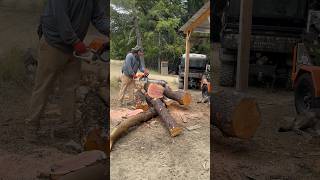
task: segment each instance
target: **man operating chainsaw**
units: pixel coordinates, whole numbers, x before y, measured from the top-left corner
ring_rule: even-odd
[[[120,91],[119,94],[120,106],[123,106],[123,100],[126,93],[127,91],[128,93],[129,99],[129,103],[127,104],[132,104],[133,102],[135,83],[135,79],[137,78],[137,71],[139,70],[144,73],[145,77],[149,75],[149,71],[145,68],[145,64],[144,63],[141,59],[144,55],[143,49],[139,46],[134,47],[136,48],[132,48],[131,52],[127,54],[125,61],[122,68],[121,83]]]
[[[106,1],[102,0],[48,0],[43,14],[40,21],[39,31],[38,31],[40,39],[39,57],[34,89],[32,94],[30,108],[30,116],[26,121],[27,136],[34,138],[40,127],[40,118],[47,103],[48,97],[52,90],[55,82],[59,77],[59,89],[62,95],[62,100],[60,105],[62,129],[67,130],[72,127],[74,122],[75,102],[75,90],[80,79],[81,62],[73,56],[74,51],[78,55],[86,54],[88,50],[83,41],[88,31],[90,23],[101,33],[106,36],[106,41],[109,34],[109,27],[105,11],[106,9]]]

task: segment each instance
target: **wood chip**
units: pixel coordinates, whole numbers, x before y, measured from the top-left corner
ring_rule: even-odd
[[[185,128],[190,131],[195,130],[201,128],[201,126],[199,125],[193,125],[195,126],[190,126]]]

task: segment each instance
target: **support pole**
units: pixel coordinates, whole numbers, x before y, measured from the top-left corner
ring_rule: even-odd
[[[186,54],[185,59],[185,65],[184,80],[184,91],[187,91],[188,89],[188,82],[189,68],[190,58],[189,60],[190,50],[190,41],[191,31],[188,31],[186,34],[186,51],[185,56]]]
[[[239,91],[246,91],[248,88],[249,64],[250,54],[251,30],[252,20],[252,8],[253,0],[241,0],[241,8],[240,13],[241,11],[240,20],[240,38],[238,50],[237,66],[237,70],[236,89]]]

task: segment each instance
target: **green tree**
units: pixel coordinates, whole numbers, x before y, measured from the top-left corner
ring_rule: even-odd
[[[185,18],[189,15],[188,10],[191,6],[189,3],[182,0],[111,0],[111,58],[120,59],[124,59],[127,52],[134,46],[140,42],[143,46],[145,50],[146,65],[150,68],[157,69],[159,64],[159,60],[164,60],[169,61],[169,66],[174,68],[178,63],[179,56],[184,53],[185,44],[184,39],[184,35],[178,29],[189,19]],[[198,6],[196,11],[201,8],[204,3],[198,2],[197,5]]]

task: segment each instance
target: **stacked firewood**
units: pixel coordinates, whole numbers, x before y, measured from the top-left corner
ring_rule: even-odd
[[[182,128],[178,124],[170,113],[167,107],[168,103],[168,99],[173,100],[184,106],[188,106],[191,102],[192,98],[190,93],[185,91],[180,90],[174,91],[163,81],[151,80],[152,81],[147,81],[143,84],[142,88],[137,90],[135,94],[136,98],[136,108],[145,110],[144,111],[136,115],[130,117],[116,126],[111,132],[110,137],[110,150],[117,139],[123,135],[132,127],[152,119],[153,118],[159,116],[160,119],[164,124],[172,137],[178,136],[182,132]]]

